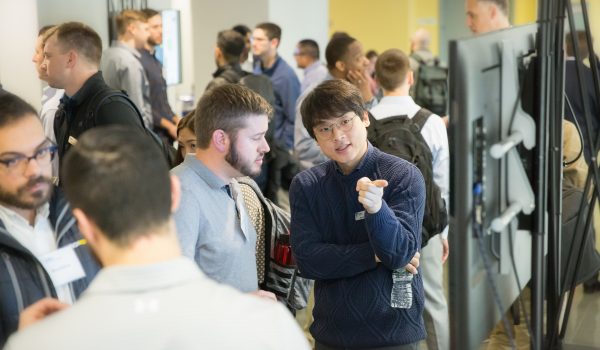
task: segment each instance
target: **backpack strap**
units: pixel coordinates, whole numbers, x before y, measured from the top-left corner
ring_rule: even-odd
[[[413,53],[408,57],[411,57],[417,61],[420,65],[427,65],[427,64],[424,59],[415,53]]]
[[[424,108],[421,108],[415,115],[412,119],[413,123],[419,126],[419,132],[432,114],[434,113]]]
[[[141,112],[132,100],[128,96],[124,91],[115,89],[105,89],[97,92],[91,99],[90,106],[94,110],[91,110],[92,115],[93,127],[97,125],[96,117],[97,117],[100,107],[105,103],[107,99],[114,97],[120,97],[127,102],[133,108],[137,115],[143,127],[146,128]]]
[[[367,127],[367,139],[372,143],[374,143],[377,136],[378,132],[377,128],[379,123],[374,117],[369,110],[368,113],[369,122],[370,122],[368,129]]]

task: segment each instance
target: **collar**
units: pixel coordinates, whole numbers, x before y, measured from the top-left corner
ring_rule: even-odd
[[[204,276],[193,261],[183,257],[179,257],[168,261],[153,264],[139,265],[122,265],[103,268],[94,279],[85,294],[87,296],[96,294],[113,293],[138,293],[151,291],[157,289],[161,289],[186,283]]]
[[[236,63],[237,64],[227,64],[221,67],[218,67],[216,71],[213,73],[213,77],[216,78],[223,74],[225,71],[232,70],[241,75],[242,75],[243,71],[240,64]]]
[[[141,56],[140,51],[125,44],[117,40],[113,40],[111,44],[111,47],[120,48],[125,50],[129,52],[139,59]]]
[[[16,212],[0,204],[0,216],[2,216],[9,220],[14,221],[20,221],[25,224],[30,225],[25,218],[24,218]],[[36,210],[36,216],[34,220],[34,226],[40,218],[47,219],[49,216],[49,203],[45,203]]]
[[[281,60],[281,57],[278,55],[276,55],[276,58],[274,63],[273,66],[267,69],[263,67],[262,62],[261,60],[260,65],[260,66],[263,73],[267,75],[269,75],[273,74],[279,64]]]
[[[195,154],[187,154],[184,160],[184,164],[189,167],[202,179],[212,188],[218,190],[222,190],[223,186],[228,185],[216,175],[207,167],[199,160],[195,156]]]
[[[314,62],[307,67],[306,67],[304,71],[305,71],[305,75],[310,72],[315,70],[319,68],[322,64],[320,60],[318,60]]]
[[[410,96],[385,96],[379,101],[378,105],[386,105],[391,104],[396,105],[401,104],[408,107],[413,106],[417,106],[412,97]]]
[[[338,162],[332,161],[334,168],[341,176],[351,176],[359,171],[366,165],[368,165],[367,160],[372,158],[372,154],[374,153],[374,148],[371,143],[367,140],[367,147],[368,145],[367,151],[355,169],[354,169],[348,174],[344,174],[342,170],[337,163]]]
[[[101,71],[98,71],[92,75],[74,95],[70,97],[65,94],[63,96],[60,100],[60,103],[65,105],[67,107],[72,107],[81,105],[85,101],[98,91],[98,85],[103,84],[104,82]]]

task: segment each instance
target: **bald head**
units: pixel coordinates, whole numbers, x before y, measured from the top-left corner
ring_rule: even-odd
[[[465,0],[466,14],[466,23],[470,30],[475,34],[480,34],[507,28],[511,25],[508,20],[509,8],[508,0]]]
[[[431,37],[428,31],[423,28],[419,28],[411,37],[411,51],[425,50],[429,50],[430,43],[431,41]]]

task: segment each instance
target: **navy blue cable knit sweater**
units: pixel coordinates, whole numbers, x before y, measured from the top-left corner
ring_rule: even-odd
[[[412,279],[413,303],[411,309],[399,309],[390,307],[390,297],[392,285],[392,270],[404,267],[410,261],[421,245],[421,225],[424,211],[425,197],[424,181],[420,172],[414,165],[397,157],[381,152],[370,144],[366,156],[352,173],[343,175],[335,162],[329,161],[298,174],[294,179],[289,191],[292,216],[291,223],[291,239],[292,249],[302,275],[315,280],[315,293],[314,322],[311,327],[311,333],[317,341],[329,346],[350,348],[377,347],[410,344],[426,338],[422,316],[424,304],[423,284],[419,274]],[[386,179],[389,184],[384,190],[382,208],[373,215],[366,213],[363,220],[360,213],[365,208],[358,201],[356,182],[365,175],[371,179]],[[376,263],[375,254],[380,258],[381,263]]]

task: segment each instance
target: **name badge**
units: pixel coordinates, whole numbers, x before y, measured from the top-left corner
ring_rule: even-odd
[[[365,211],[363,210],[364,211],[356,212],[355,215],[355,221],[359,221],[364,219],[365,217]]]
[[[85,272],[74,250],[78,246],[82,244],[80,241],[54,251],[43,256],[39,259],[51,278],[54,286],[58,287],[85,277]]]
[[[73,145],[73,146],[77,144],[78,140],[75,138],[71,136],[69,136],[68,141],[69,144]]]

